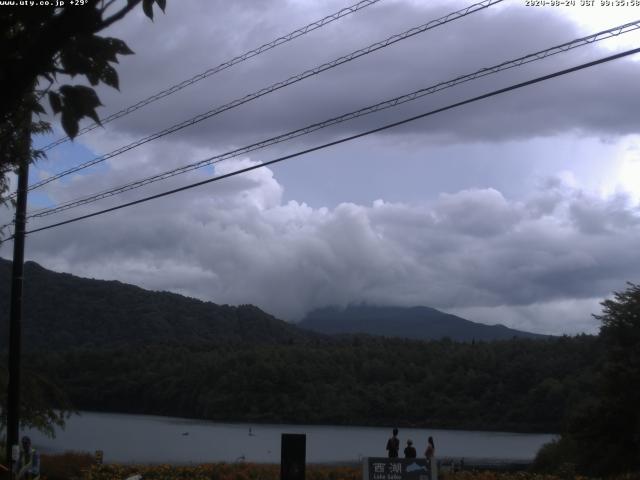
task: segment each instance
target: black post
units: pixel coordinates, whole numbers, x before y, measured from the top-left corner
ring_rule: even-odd
[[[305,480],[306,466],[306,434],[282,434],[281,441],[281,459],[280,480]]]
[[[28,181],[30,141],[30,135],[28,129],[24,132],[25,152],[19,166],[15,221],[10,314],[9,355],[9,368],[7,414],[7,434],[6,443],[7,462],[12,466],[11,453],[12,446],[18,444],[19,436],[20,374],[21,334],[23,283],[23,271]]]

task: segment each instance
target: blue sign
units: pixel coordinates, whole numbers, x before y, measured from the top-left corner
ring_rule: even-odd
[[[398,458],[376,457],[368,457],[363,460],[363,480],[430,480],[427,460],[424,458]]]

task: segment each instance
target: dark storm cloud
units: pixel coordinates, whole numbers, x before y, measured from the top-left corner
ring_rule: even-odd
[[[480,12],[313,77],[172,135],[204,146],[242,144],[309,124],[529,53],[584,35],[576,26],[552,10],[526,9],[513,2]],[[109,112],[167,86],[344,6],[342,2],[327,2],[313,8],[308,4],[264,0],[260,2],[182,2],[179,9],[173,6],[152,25],[140,15],[126,20],[112,33],[125,38],[138,54],[122,62],[122,94],[104,90],[102,95]],[[481,139],[498,140],[578,131],[598,135],[619,135],[636,131],[640,126],[636,113],[640,102],[635,81],[640,67],[637,62],[623,60],[450,112],[433,119],[403,127],[402,132],[429,133],[455,142]],[[315,66],[466,5],[460,2],[434,6],[385,1],[204,81],[114,123],[107,128],[136,138],[159,130]],[[332,129],[326,135],[339,135],[372,127],[598,57],[606,52],[599,46],[592,46],[440,93],[397,109]]]

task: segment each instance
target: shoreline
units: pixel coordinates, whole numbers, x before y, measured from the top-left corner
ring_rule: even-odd
[[[219,420],[194,417],[184,417],[143,413],[135,413],[100,410],[80,410],[71,414],[70,418],[74,416],[82,416],[83,413],[103,415],[122,415],[141,416],[169,420],[175,420],[179,423],[190,423],[224,425],[242,425],[247,427],[260,426],[289,426],[297,428],[306,426],[336,428],[389,428],[437,430],[463,432],[479,432],[491,434],[520,434],[541,435],[558,436],[560,433],[538,430],[510,429],[495,429],[477,427],[447,426],[442,425],[407,423],[399,422],[395,424],[382,422],[365,424],[353,423],[305,422],[307,423],[282,422],[267,420],[258,420],[254,421],[229,419]]]

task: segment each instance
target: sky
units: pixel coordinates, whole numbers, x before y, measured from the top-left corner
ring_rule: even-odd
[[[355,304],[411,306],[426,305],[479,322],[550,334],[597,333],[601,301],[640,277],[640,124],[637,79],[640,71],[639,54],[477,102],[394,128],[140,205],[27,236],[26,258],[53,270],[93,278],[118,280],[154,290],[166,290],[222,304],[255,304],[281,319],[296,322],[314,308]],[[507,0],[279,90],[31,192],[29,208],[46,207],[175,168],[640,18],[640,7],[542,7],[529,7],[524,0]],[[458,1],[381,0],[376,4],[226,70],[55,149],[30,172],[32,183],[299,73],[472,4]],[[138,10],[104,33],[125,40],[136,55],[119,58],[120,90],[99,87],[101,118],[350,4],[344,0],[169,0],[165,15],[157,11],[152,23]],[[254,165],[631,48],[640,47],[640,34],[633,32],[447,89],[395,108],[350,121],[105,200],[29,222],[32,229]],[[41,146],[60,136],[59,118],[53,118],[55,133],[35,140]],[[11,242],[1,245],[0,256],[11,257]],[[0,213],[2,223],[10,221],[11,211],[4,207]]]

